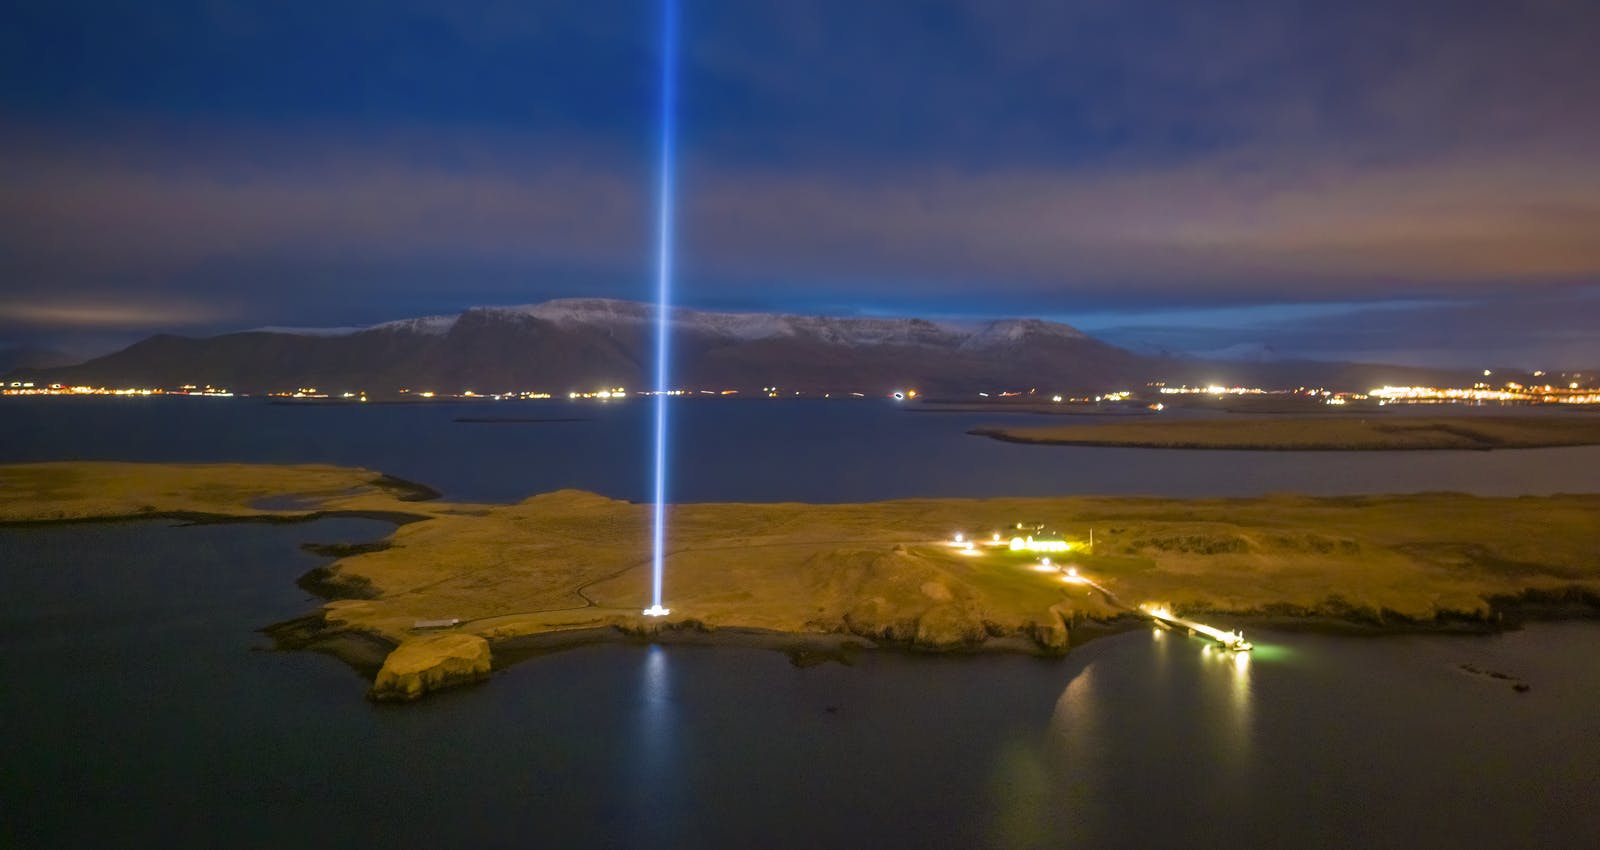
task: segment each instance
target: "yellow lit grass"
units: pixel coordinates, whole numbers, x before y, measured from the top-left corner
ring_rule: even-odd
[[[100,462],[54,462],[0,466],[0,522],[13,523],[121,518],[155,514],[185,514],[235,517],[290,518],[316,510],[416,512],[416,503],[398,501],[392,492],[378,483],[382,474],[366,470],[323,465],[171,464]],[[257,507],[260,500],[286,496],[314,507],[279,509]]]
[[[1029,568],[1035,557],[997,550],[966,558],[944,543],[957,530],[981,538],[1020,519],[1043,521],[1080,542],[1095,528],[1096,552],[1052,556],[1105,586],[1123,603],[1166,602],[1180,609],[1428,623],[1441,614],[1484,614],[1492,596],[1573,589],[1600,594],[1600,564],[1593,540],[1600,523],[1600,495],[1488,499],[1434,494],[1336,498],[1278,497],[1220,500],[1058,498],[1054,499],[908,500],[853,505],[689,504],[669,508],[667,584],[668,625],[692,620],[709,628],[758,629],[800,635],[849,633],[932,648],[972,647],[994,638],[1022,638],[1040,652],[1064,649],[1066,625],[1082,617],[1110,617],[1118,611],[1085,588]],[[313,466],[46,464],[0,467],[0,517],[15,523],[192,511],[213,515],[294,517],[327,510],[390,512],[423,519],[395,528],[388,549],[346,557],[334,565],[334,579],[359,584],[374,597],[331,601],[324,608],[330,624],[400,643],[417,619],[461,618],[461,630],[495,640],[581,628],[650,628],[638,612],[649,603],[648,507],[571,490],[545,494],[514,505],[480,506],[398,501],[369,471]],[[288,493],[309,500],[300,511],[266,511],[250,506],[261,498]]]

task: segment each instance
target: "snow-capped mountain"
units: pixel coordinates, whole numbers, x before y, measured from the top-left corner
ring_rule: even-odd
[[[976,347],[1011,344],[1031,333],[1083,339],[1085,335],[1071,326],[1034,319],[1011,319],[981,322],[933,322],[921,319],[838,317],[772,313],[715,312],[672,307],[668,315],[674,333],[744,341],[778,338],[814,338],[835,345],[957,345]],[[508,318],[529,317],[566,326],[653,326],[657,315],[655,305],[618,299],[582,299],[559,299],[531,305],[475,308],[462,314],[433,316],[388,322],[368,328],[446,335],[462,317],[474,312]],[[274,329],[293,334],[293,329]],[[313,333],[330,333],[319,329]]]
[[[458,314],[405,319],[362,328],[272,328],[197,339],[162,334],[80,366],[38,374],[40,379],[135,386],[211,383],[249,392],[304,386],[374,392],[432,389],[439,392],[523,390],[561,392],[607,386],[642,387],[652,371],[655,306],[612,299],[564,299],[522,306],[473,308]],[[906,318],[862,318],[673,309],[673,382],[685,388],[756,390],[770,385],[801,392],[885,392],[901,386],[955,392],[1002,387],[1102,388],[1144,379],[1147,360],[1094,339],[1069,326],[1035,319],[953,322]]]

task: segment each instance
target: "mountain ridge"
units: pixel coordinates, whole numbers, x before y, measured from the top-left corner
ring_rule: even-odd
[[[643,388],[653,374],[656,306],[648,303],[585,297],[503,307],[473,307],[453,315],[422,316],[357,328],[267,328],[203,337],[157,334],[119,351],[74,366],[22,370],[9,376],[70,385],[173,387],[185,384],[223,386],[242,392],[269,392],[314,387],[334,392],[568,392],[610,387]],[[1053,392],[1098,392],[1139,387],[1150,381],[1245,382],[1256,372],[1280,374],[1295,364],[1227,364],[1139,354],[1094,338],[1069,325],[1035,318],[939,321],[917,318],[835,317],[786,313],[726,312],[671,308],[673,388],[753,391],[773,386],[800,393],[851,392],[880,395],[902,387],[949,393],[1035,387]],[[1300,364],[1304,383],[1314,384],[1319,371],[1357,381],[1350,364]],[[1401,376],[1427,372],[1403,367],[1373,367]]]

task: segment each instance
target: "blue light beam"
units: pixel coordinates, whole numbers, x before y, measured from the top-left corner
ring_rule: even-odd
[[[655,430],[652,606],[643,612],[646,616],[664,616],[670,612],[662,604],[667,464],[669,345],[669,307],[673,265],[675,186],[674,172],[675,160],[678,53],[678,0],[661,0],[661,76],[659,130],[659,176],[657,222],[657,325],[655,393]]]

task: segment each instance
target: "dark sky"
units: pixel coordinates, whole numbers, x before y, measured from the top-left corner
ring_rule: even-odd
[[[1285,353],[1432,363],[1589,367],[1600,361],[1600,165],[1600,2],[1529,0],[1154,2],[1150,0],[683,0],[681,301],[698,307],[949,316],[1045,315],[1121,340],[1197,352],[1265,344]],[[260,2],[8,0],[0,24],[0,340],[96,349],[161,329],[197,334],[265,325],[339,326],[565,296],[650,297],[656,13],[652,0],[549,2]]]

